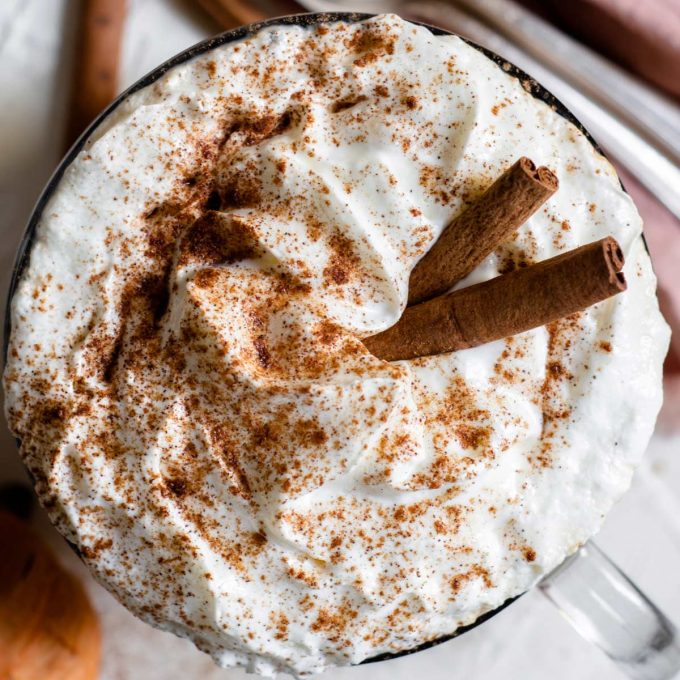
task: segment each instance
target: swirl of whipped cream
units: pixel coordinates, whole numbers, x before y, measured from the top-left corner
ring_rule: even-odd
[[[222,665],[242,665],[266,675],[283,670],[301,674],[409,648],[452,632],[522,592],[597,531],[606,512],[625,490],[650,435],[661,400],[661,367],[669,336],[655,299],[655,280],[641,238],[641,220],[609,164],[579,131],[481,53],[456,37],[437,37],[392,15],[353,24],[335,23],[310,28],[274,26],[170,69],[153,84],[128,97],[93,133],[45,207],[29,260],[12,303],[12,333],[5,379],[8,418],[49,515],[108,589],[142,619],[190,639]],[[560,192],[459,285],[468,285],[611,234],[625,251],[629,291],[558,323],[467,351],[390,364],[370,356],[359,339],[392,326],[406,305],[409,272],[449,221],[512,162],[525,154],[557,171]]]

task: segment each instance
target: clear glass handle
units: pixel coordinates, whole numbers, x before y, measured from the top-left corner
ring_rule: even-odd
[[[557,607],[581,635],[601,648],[619,667],[625,675],[636,680],[667,680],[680,674],[680,643],[676,628],[667,618],[594,543],[588,543],[540,582],[539,588]]]

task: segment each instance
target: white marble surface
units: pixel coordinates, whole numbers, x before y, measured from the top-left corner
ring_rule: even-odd
[[[33,205],[62,154],[63,124],[70,64],[74,0],[0,0],[0,244],[1,282],[0,299],[4,299],[16,247]],[[493,619],[459,639],[410,657],[367,667],[345,669],[324,674],[323,680],[403,680],[414,678],[442,679],[537,680],[549,677],[554,680],[615,680],[623,676],[599,651],[585,643],[538,593],[530,593]],[[680,435],[656,435],[631,491],[612,511],[597,541],[674,621],[680,623]],[[39,512],[34,521],[69,566],[86,578],[104,626],[104,659],[100,680],[221,680],[246,677],[242,670],[220,670],[187,642],[149,628],[126,611],[88,575]],[[121,85],[127,86],[166,58],[208,35],[213,27],[192,6],[191,0],[132,0],[124,41]],[[0,480],[26,479],[12,440],[3,423],[0,430]]]

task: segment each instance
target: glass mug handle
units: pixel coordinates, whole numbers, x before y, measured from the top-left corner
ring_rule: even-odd
[[[599,548],[590,541],[539,583],[539,589],[561,612],[581,635],[602,649],[618,666],[623,673],[634,680],[668,680],[680,672],[680,642],[676,628],[668,619]]]

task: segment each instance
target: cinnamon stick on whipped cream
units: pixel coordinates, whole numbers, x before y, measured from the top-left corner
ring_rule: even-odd
[[[528,158],[522,157],[511,166],[470,206],[466,209],[445,228],[437,241],[418,263],[413,270],[410,278],[408,304],[413,305],[446,292],[456,283],[472,271],[497,245],[507,240],[558,188],[558,177],[547,167],[538,167]]]
[[[375,356],[390,361],[433,355],[474,347],[491,341],[521,333],[582,310],[627,289],[622,269],[624,264],[623,253],[615,239],[608,237],[544,261],[408,308],[397,323],[385,331],[362,341]]]

